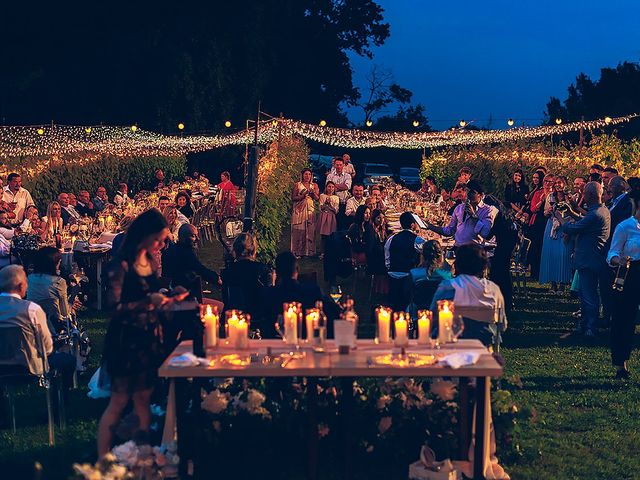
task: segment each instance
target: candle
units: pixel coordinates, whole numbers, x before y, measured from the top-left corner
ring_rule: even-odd
[[[113,217],[110,215],[108,215],[106,220],[107,224],[111,224],[112,220],[113,222]]]
[[[391,338],[390,332],[391,328],[391,309],[386,307],[376,307],[377,325],[377,343],[389,343]]]
[[[249,326],[248,322],[244,319],[240,319],[235,325],[234,327],[236,331],[235,338],[235,348],[240,349],[249,349],[249,337],[248,339]]]
[[[104,217],[100,217],[99,220],[99,226],[102,228],[104,228],[105,224],[105,220]]]
[[[229,345],[235,345],[236,341],[237,327],[239,320],[236,310],[232,310],[227,313],[227,340]]]
[[[394,314],[395,320],[395,346],[407,346],[409,342],[408,339],[408,323],[405,317],[405,312],[397,312]]]
[[[425,345],[430,343],[430,332],[432,316],[432,312],[428,310],[420,310],[418,313],[419,316],[418,321],[418,344]]]
[[[218,328],[219,317],[217,313],[217,307],[215,315],[211,305],[207,305],[205,314],[203,320],[205,327],[205,350],[217,346]]]
[[[297,329],[298,315],[297,309],[291,304],[284,313],[284,337],[285,343],[290,344],[298,344],[298,333]]]
[[[446,301],[439,301],[438,304],[439,313],[438,320],[438,326],[439,330],[438,335],[438,341],[440,344],[444,344],[452,342],[452,333],[453,313],[450,308],[450,305],[453,306],[453,302]]]
[[[314,328],[317,324],[319,320],[319,311],[317,308],[307,309],[307,313],[305,318],[306,322],[306,338],[307,342],[311,342],[313,338],[313,334]]]

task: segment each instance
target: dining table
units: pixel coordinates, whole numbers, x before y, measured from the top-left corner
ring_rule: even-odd
[[[401,349],[391,344],[380,344],[371,339],[358,339],[354,349],[339,349],[333,340],[327,340],[322,353],[302,342],[296,349],[279,339],[251,339],[247,349],[237,350],[223,341],[196,364],[178,366],[176,358],[193,352],[193,341],[182,341],[165,360],[158,370],[159,377],[169,380],[167,410],[162,443],[177,439],[182,474],[186,476],[190,468],[197,471],[200,443],[196,439],[203,423],[200,402],[201,382],[207,379],[237,377],[269,378],[274,377],[305,377],[311,386],[307,391],[309,433],[315,428],[316,386],[318,378],[331,377],[340,381],[343,389],[352,388],[353,382],[357,377],[412,377],[457,378],[459,382],[461,408],[459,412],[460,458],[466,458],[472,441],[472,408],[464,408],[475,405],[475,441],[473,445],[473,458],[482,460],[473,464],[473,479],[483,479],[489,459],[491,405],[490,396],[491,379],[503,376],[503,366],[479,340],[463,339],[442,346],[420,345],[414,339]],[[317,435],[309,434],[308,439],[307,478],[317,479],[318,455]],[[474,363],[452,368],[443,360],[456,353],[471,354],[476,358]],[[340,407],[347,424],[354,408],[352,395],[343,395]],[[350,455],[346,455],[345,478],[351,477]],[[432,358],[432,362],[409,361],[413,359]],[[347,437],[345,447],[346,452],[353,446]],[[392,362],[376,361],[382,358],[392,358]],[[234,362],[224,361],[231,356]]]

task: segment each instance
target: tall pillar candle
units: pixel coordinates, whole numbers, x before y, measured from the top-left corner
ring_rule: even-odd
[[[378,343],[389,343],[391,340],[391,309],[386,307],[381,306],[381,307],[376,308],[377,328],[377,339]]]
[[[428,310],[420,310],[418,313],[418,344],[423,345],[430,344],[431,340],[430,335],[431,328],[432,312]]]
[[[395,340],[394,342],[396,346],[407,346],[409,342],[408,335],[408,323],[405,317],[405,312],[397,312],[394,314],[395,320],[394,319],[395,333]]]

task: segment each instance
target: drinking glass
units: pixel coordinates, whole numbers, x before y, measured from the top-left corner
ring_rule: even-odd
[[[450,249],[446,251],[445,256],[445,260],[450,266],[453,269],[454,264],[456,256],[455,251],[454,249]]]
[[[460,315],[454,315],[452,322],[451,328],[452,342],[457,342],[459,337],[461,336],[464,330],[464,318]]]
[[[341,288],[340,285],[336,285],[331,287],[330,292],[330,297],[335,301],[333,302],[339,303],[339,302],[342,297],[343,293]]]

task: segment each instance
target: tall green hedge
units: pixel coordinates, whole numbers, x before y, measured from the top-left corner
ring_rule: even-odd
[[[20,168],[29,165],[30,159],[23,159],[18,163],[8,166],[13,171],[20,172],[23,177],[23,186],[30,191],[37,206],[43,212],[49,202],[57,197],[61,191],[77,193],[81,190],[88,190],[93,196],[99,186],[104,186],[107,190],[111,199],[117,188],[118,183],[122,181],[128,184],[130,191],[134,193],[151,187],[155,178],[155,172],[159,167],[164,171],[166,180],[183,178],[187,171],[187,164],[186,157],[160,157],[122,158],[105,156],[97,160],[80,164],[70,161],[57,164],[35,175],[29,175],[29,168]]]

